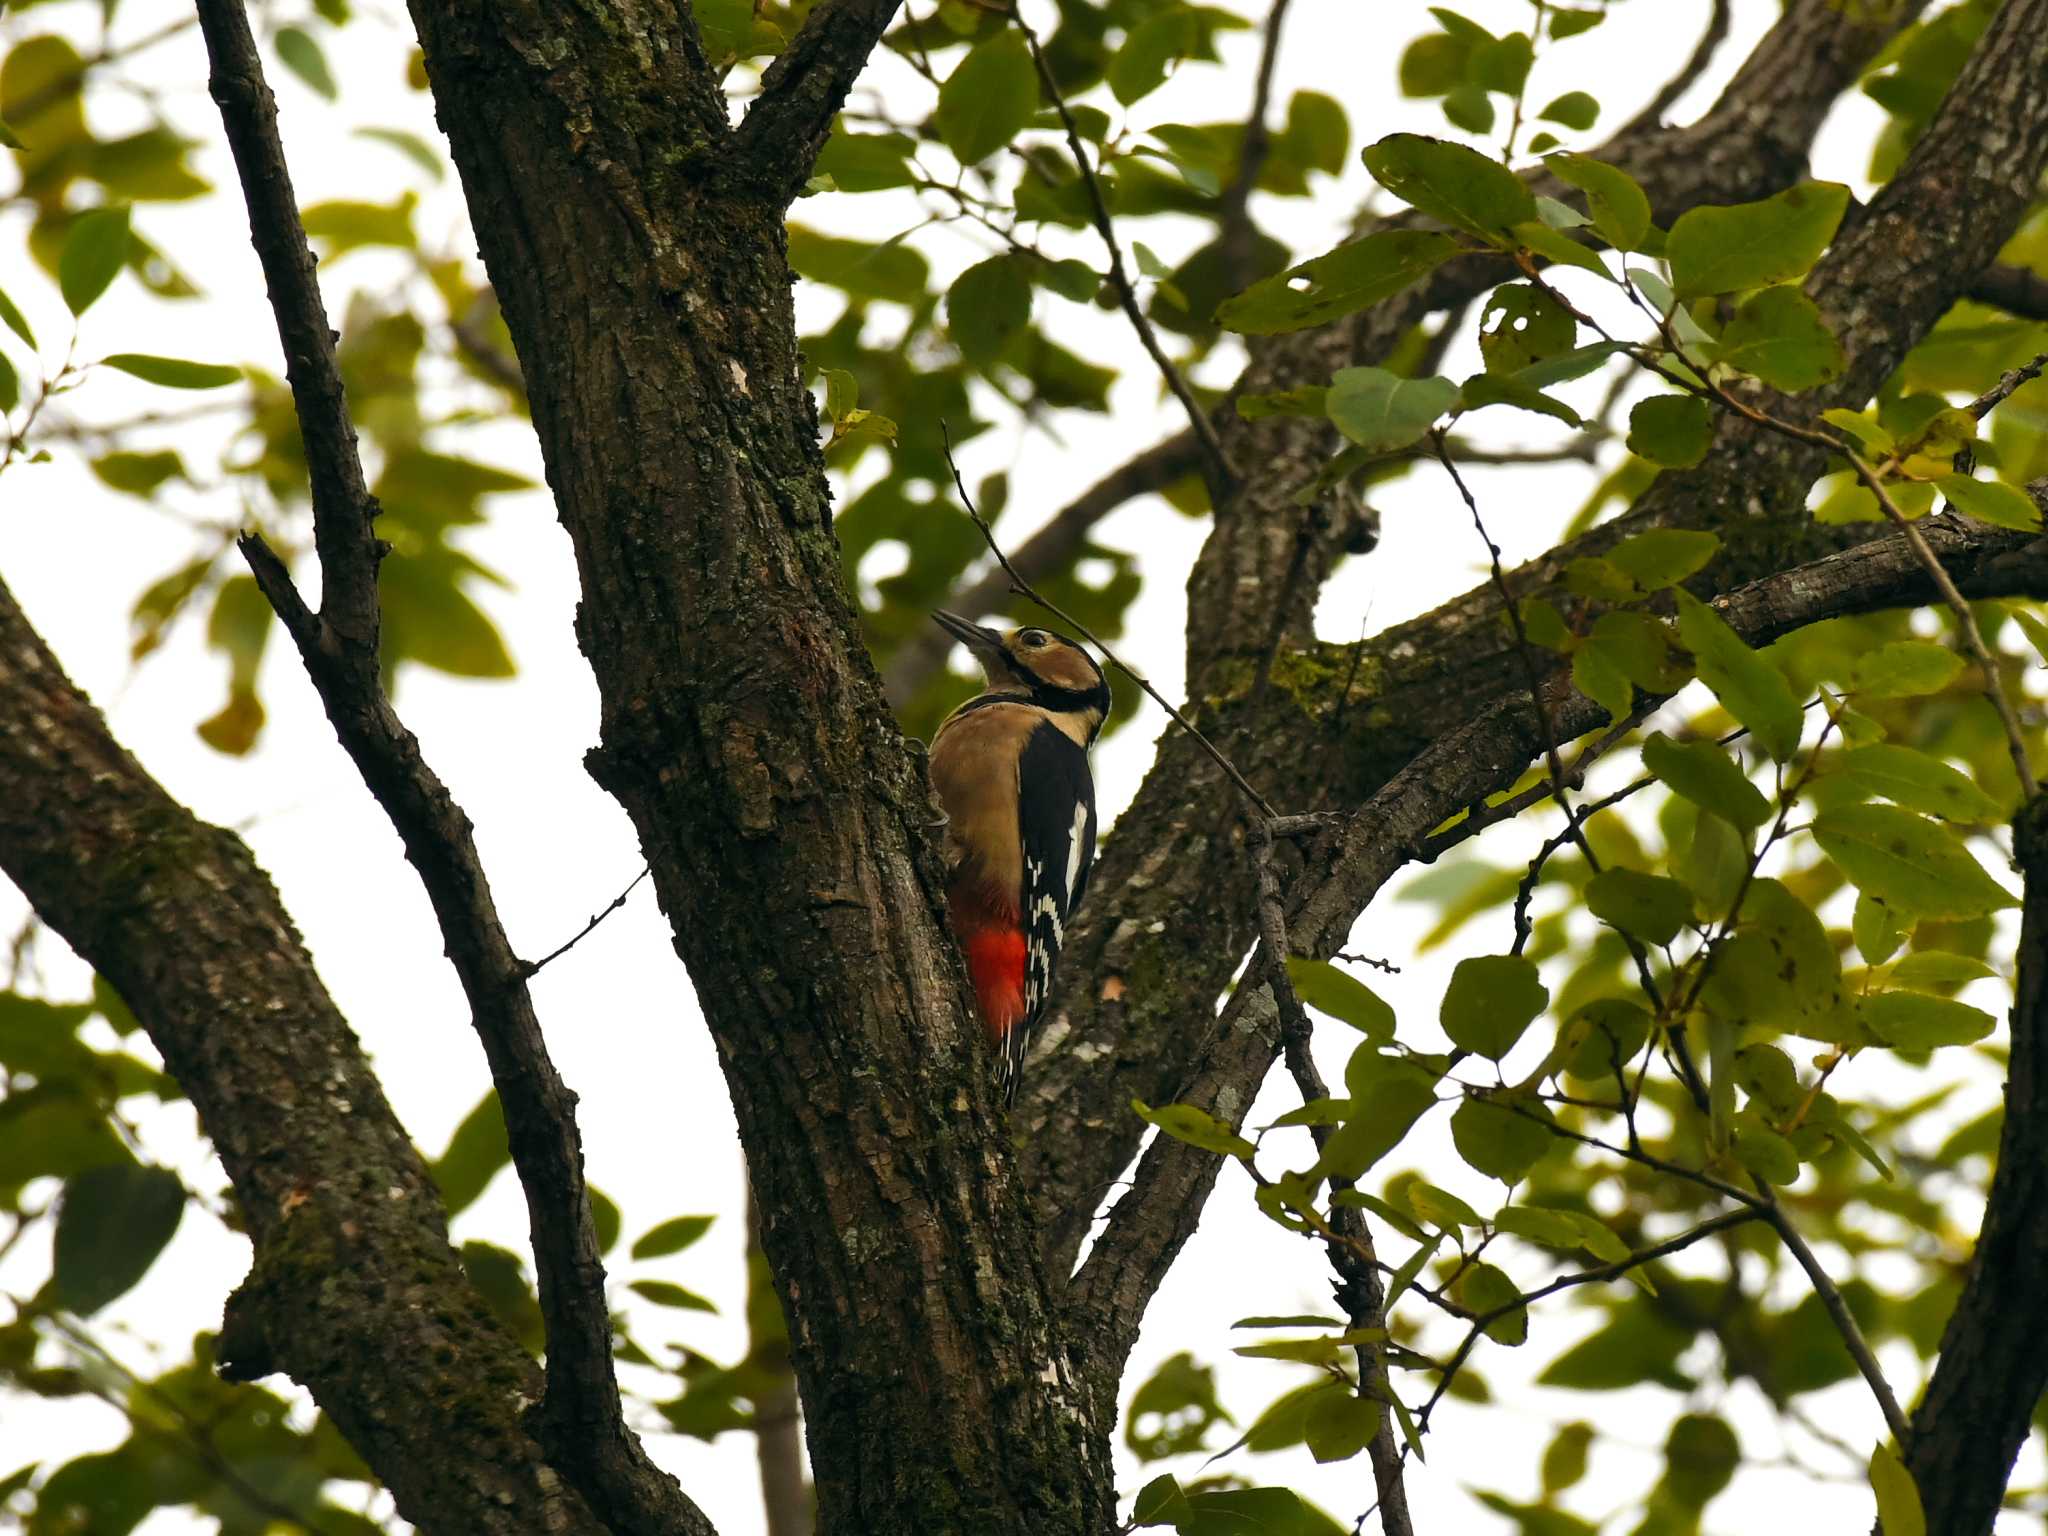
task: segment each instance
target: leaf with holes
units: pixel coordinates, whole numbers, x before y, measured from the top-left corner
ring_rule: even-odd
[[[1276,334],[1321,325],[1367,307],[1421,280],[1458,250],[1450,236],[1426,231],[1386,231],[1352,242],[1252,285],[1217,307],[1215,321],[1225,329],[1248,335]]]

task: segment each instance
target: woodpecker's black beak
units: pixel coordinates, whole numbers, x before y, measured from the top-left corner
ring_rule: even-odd
[[[989,663],[1005,656],[1002,634],[997,631],[977,625],[947,610],[936,610],[932,615],[934,622],[965,645],[980,663],[987,667]]]

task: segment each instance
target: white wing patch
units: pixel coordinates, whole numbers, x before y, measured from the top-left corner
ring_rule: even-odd
[[[1083,872],[1082,863],[1086,845],[1086,836],[1090,812],[1090,806],[1083,800],[1075,805],[1074,819],[1069,836],[1068,858],[1065,882],[1067,909],[1071,911]]]

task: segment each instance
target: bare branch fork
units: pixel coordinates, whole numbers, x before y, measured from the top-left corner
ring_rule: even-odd
[[[554,1070],[525,982],[530,970],[515,954],[503,930],[467,819],[385,698],[379,677],[376,506],[366,487],[328,323],[277,128],[276,110],[241,0],[197,0],[211,65],[210,91],[220,110],[250,212],[252,240],[264,270],[306,448],[323,593],[320,612],[307,608],[283,563],[258,533],[238,541],[252,573],[292,637],[341,741],[394,826],[432,901],[503,1106],[513,1158],[527,1199],[547,1343],[546,1393],[537,1415],[538,1439],[565,1476],[618,1531],[710,1533],[709,1522],[668,1475],[656,1468],[627,1428],[612,1364],[609,1310],[571,1093]]]

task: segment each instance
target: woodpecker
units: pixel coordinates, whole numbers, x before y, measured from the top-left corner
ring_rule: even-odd
[[[935,733],[930,752],[930,776],[947,817],[948,913],[965,955],[984,1027],[998,1051],[1005,1102],[1013,1100],[1026,1050],[1052,985],[1068,919],[1082,898],[1095,850],[1097,813],[1087,753],[1110,711],[1110,694],[1100,666],[1077,644],[1042,628],[988,629],[941,609],[933,620],[967,647],[985,673],[987,687],[952,713]]]

